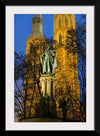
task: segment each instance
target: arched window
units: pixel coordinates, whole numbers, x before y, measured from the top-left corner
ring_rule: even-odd
[[[59,38],[59,44],[63,43],[62,42],[62,37],[60,33]]]
[[[59,18],[59,28],[61,28],[61,18]]]
[[[65,19],[65,26],[68,27],[68,20],[66,16]]]

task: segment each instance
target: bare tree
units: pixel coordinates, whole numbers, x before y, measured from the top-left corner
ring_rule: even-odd
[[[80,92],[82,92],[82,98],[84,99],[85,107],[84,105],[84,110],[82,111],[80,106],[80,110],[83,117],[83,114],[86,114],[86,17],[85,15],[81,15],[81,17],[79,21],[77,21],[76,26],[76,30],[72,30],[74,29],[68,31],[68,34],[66,40],[66,48],[69,53],[73,53],[73,55],[77,54],[78,64],[78,76],[79,80]],[[74,67],[73,67],[74,69],[76,68]],[[85,111],[84,113],[82,112]]]
[[[35,108],[33,106],[34,94],[36,91],[37,89],[37,95],[38,93],[40,97],[42,95],[41,92],[40,79],[42,68],[42,66],[40,60],[41,51],[45,49],[45,43],[36,44],[35,43],[33,40],[30,44],[30,53],[25,56],[21,53],[19,53],[19,54],[15,52],[15,66],[14,70],[15,76],[15,109],[16,113],[18,110],[19,112],[25,119],[26,115],[26,110],[27,106],[26,103],[28,100],[30,104],[29,111],[29,117],[31,114],[31,108]],[[19,83],[22,82],[21,86],[19,86]],[[32,93],[29,93],[29,89],[30,91]],[[40,47],[42,48],[40,51]],[[30,99],[28,98],[29,96],[30,98]]]
[[[86,17],[85,15],[81,15],[81,17],[79,21],[77,21],[76,26],[76,30],[74,30],[72,29],[67,32],[68,34],[68,36],[66,38],[66,46],[65,46],[67,50],[69,53],[73,53],[75,55],[77,52],[78,66],[78,71],[79,75],[78,73],[79,77],[80,89],[82,92],[82,96],[85,97],[86,83]]]
[[[19,54],[15,52],[14,57],[15,60],[14,63],[15,61],[14,66],[14,77],[15,85],[14,100],[14,104],[15,112],[17,112],[17,114],[20,114],[22,118],[23,114],[23,90],[24,78],[25,74],[24,76],[25,68],[25,56],[21,53],[19,53]],[[21,81],[21,85],[20,83]]]

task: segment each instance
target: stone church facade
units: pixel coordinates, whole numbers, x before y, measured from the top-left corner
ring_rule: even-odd
[[[71,108],[73,108],[76,113],[79,113],[80,101],[79,83],[78,78],[78,69],[77,54],[73,55],[72,53],[68,53],[68,52],[65,47],[65,43],[67,35],[67,31],[72,29],[75,30],[75,16],[72,14],[55,14],[53,18],[53,39],[57,42],[53,44],[53,49],[55,49],[56,50],[57,66],[55,69],[55,76],[54,78],[56,82],[55,83],[55,89],[53,95],[56,102],[57,117],[61,117],[62,119],[62,112],[60,108],[59,110],[59,99],[63,97],[65,97],[65,100],[67,100],[69,96],[68,95],[67,91],[71,89],[70,94],[75,100],[74,102],[73,100],[73,107],[70,108],[68,112],[67,114],[68,118],[72,118],[70,117],[73,116],[71,112],[72,110]],[[26,44],[26,54],[27,56],[31,56],[31,52],[32,48],[31,46],[34,46],[36,49],[36,54],[40,59],[42,53],[46,48],[47,45],[45,36],[43,34],[43,25],[43,19],[41,15],[39,14],[34,14],[33,18],[32,19],[32,29],[31,33],[28,38]],[[42,92],[42,87],[38,88],[38,86],[37,84],[34,88],[35,91],[33,93],[32,90],[33,89],[27,88],[26,113],[26,115],[27,117],[32,116],[34,116],[35,111],[34,109],[34,105],[39,97],[39,91]],[[31,77],[31,79],[27,81],[27,85],[34,82],[35,78],[36,77]],[[40,78],[41,74],[41,73],[37,72],[37,77]],[[37,60],[36,64],[40,64],[42,62],[39,60]],[[76,67],[74,70],[73,64],[77,66]],[[44,83],[39,83],[40,87]],[[30,57],[29,57],[25,60],[28,61]],[[24,90],[24,96],[25,94],[25,88]],[[32,62],[33,64],[31,65],[34,65],[34,62]],[[29,109],[30,111],[30,116],[29,113]],[[27,72],[26,75],[27,76],[28,76]],[[26,83],[26,79],[24,82]],[[31,110],[30,108],[31,105]]]

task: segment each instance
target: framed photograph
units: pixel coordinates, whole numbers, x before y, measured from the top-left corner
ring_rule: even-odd
[[[5,29],[6,65],[6,73],[5,110],[6,108],[5,117],[5,131],[12,130],[32,130],[32,131],[36,130],[65,131],[87,131],[88,134],[96,132],[99,133],[99,126],[97,125],[99,120],[98,98],[99,97],[98,93],[94,87],[95,87],[94,81],[95,77],[94,73],[95,67],[94,68],[95,60],[95,52],[94,54],[96,40],[98,39],[98,35],[95,36],[98,30],[96,23],[99,24],[97,14],[99,11],[100,2],[86,2],[86,1],[79,3],[77,1],[71,4],[69,3],[65,5],[34,5],[29,1],[28,3],[26,2],[19,3],[15,0],[15,4],[8,2],[3,3],[5,11]]]

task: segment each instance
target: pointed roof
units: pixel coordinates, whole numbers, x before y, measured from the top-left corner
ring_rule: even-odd
[[[33,18],[36,17],[42,18],[41,14],[34,14]]]

